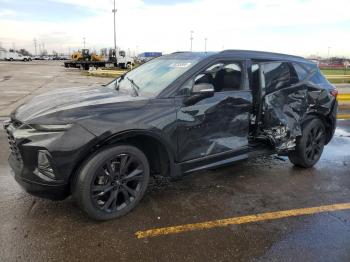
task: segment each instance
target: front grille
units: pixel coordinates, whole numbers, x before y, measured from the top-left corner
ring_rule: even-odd
[[[15,138],[14,137],[9,129],[9,127],[7,127],[6,130],[8,140],[11,153],[15,158],[17,161],[21,162],[22,160],[21,154],[16,142]],[[13,123],[9,124],[12,125],[12,124]]]

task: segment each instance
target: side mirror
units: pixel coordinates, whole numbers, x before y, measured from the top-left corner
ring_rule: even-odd
[[[192,89],[192,94],[210,94],[214,93],[214,86],[212,84],[206,83],[201,83],[199,84],[195,84]]]

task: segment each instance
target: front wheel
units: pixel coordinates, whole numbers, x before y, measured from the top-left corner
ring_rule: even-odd
[[[148,185],[150,174],[150,168],[146,157],[143,152],[134,146],[126,145],[118,145],[120,146],[110,147],[103,150],[94,155],[84,164],[79,173],[73,189],[73,196],[77,201],[80,207],[92,218],[98,220],[107,220],[123,216],[129,212],[137,205],[144,195]]]
[[[309,168],[313,166],[317,163],[320,158],[323,151],[326,139],[326,133],[324,125],[320,119],[315,118],[305,125],[304,125],[301,137],[297,138],[295,150],[289,153],[289,158],[292,163],[297,166],[305,168]]]

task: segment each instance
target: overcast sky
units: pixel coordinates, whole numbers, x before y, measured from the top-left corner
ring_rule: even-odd
[[[350,56],[350,0],[195,0],[191,1],[173,0],[117,0],[117,45],[126,50],[149,51],[161,51],[167,53],[177,51],[190,50],[190,31],[194,30],[193,51],[204,51],[204,38],[208,39],[208,50],[239,49],[265,50],[306,56],[311,54],[327,56],[329,46],[331,55]],[[82,48],[84,36],[87,48],[98,49],[113,46],[113,29],[112,0],[0,0],[0,41],[5,48],[11,48],[14,41],[16,49],[25,48],[34,53],[34,37],[40,43],[44,43],[46,49],[50,52],[54,50],[61,52]]]

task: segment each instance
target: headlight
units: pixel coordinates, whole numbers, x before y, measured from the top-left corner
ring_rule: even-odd
[[[36,124],[32,124],[31,127],[39,131],[51,131],[53,132],[64,131],[72,127],[72,124],[61,124],[55,125],[57,124],[51,125],[46,125]]]

